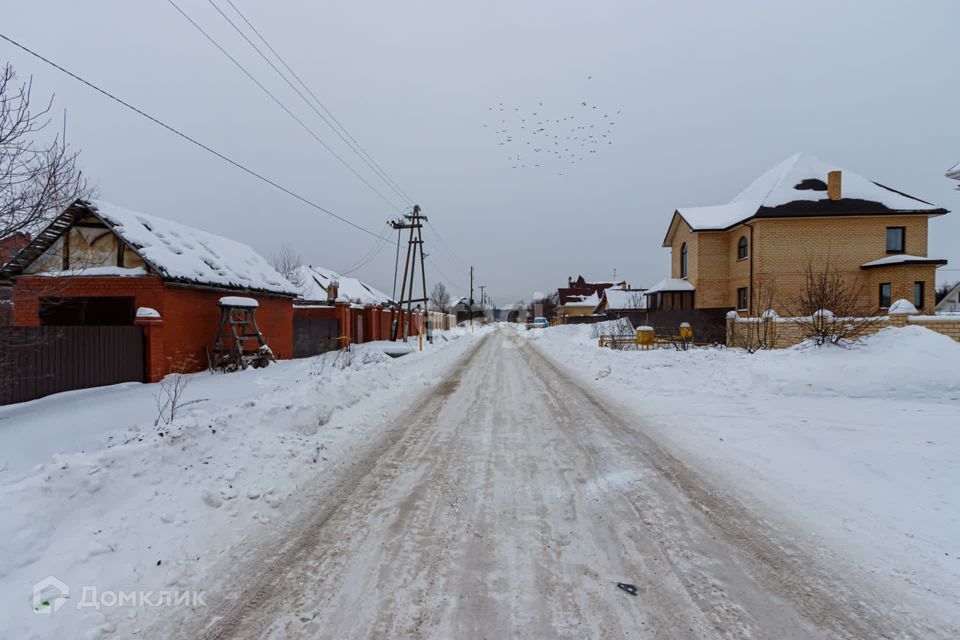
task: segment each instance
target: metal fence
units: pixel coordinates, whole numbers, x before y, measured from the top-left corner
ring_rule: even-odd
[[[340,328],[338,319],[326,318],[310,318],[294,317],[293,324],[293,340],[294,358],[304,358],[334,350],[339,347]]]
[[[43,326],[39,327],[0,327],[0,405],[26,401],[59,392],[133,381],[144,382],[144,342],[142,326]]]

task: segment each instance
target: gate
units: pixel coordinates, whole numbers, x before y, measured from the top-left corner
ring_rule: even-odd
[[[60,392],[128,382],[144,382],[144,349],[143,328],[138,326],[42,326],[38,327],[0,327],[0,405],[21,402]]]
[[[340,328],[338,320],[333,318],[309,318],[295,317],[293,321],[293,338],[294,358],[302,358],[320,354],[337,349],[339,345]]]

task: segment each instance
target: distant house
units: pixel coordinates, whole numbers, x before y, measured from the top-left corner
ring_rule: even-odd
[[[635,289],[624,286],[604,289],[594,313],[598,315],[606,315],[607,317],[618,318],[640,313],[647,310],[645,289]]]
[[[950,290],[947,294],[936,306],[936,313],[960,313],[960,282],[957,282]]]
[[[960,181],[960,163],[959,163],[946,172],[946,177],[955,180]],[[958,185],[956,189],[960,190],[960,185]]]
[[[562,323],[567,318],[594,315],[595,310],[600,303],[600,299],[604,290],[614,286],[626,286],[625,282],[616,283],[607,281],[594,282],[588,281],[580,274],[576,280],[569,276],[567,287],[557,288],[557,315]]]
[[[935,269],[947,262],[927,256],[928,219],[948,212],[943,208],[872,181],[806,154],[795,154],[765,173],[727,204],[676,209],[662,244],[672,253],[671,277],[646,292],[656,306],[689,305],[696,309],[733,309],[753,316],[767,310],[758,306],[783,307],[804,288],[808,266],[816,268],[829,262],[860,295],[859,305],[865,309],[889,307],[897,298],[911,300],[919,310],[934,310]],[[769,297],[757,300],[765,287]]]
[[[129,211],[103,202],[79,200],[62,212],[0,271],[0,279],[13,281],[13,326],[124,325],[147,324],[145,380],[154,381],[174,370],[198,370],[206,367],[205,348],[213,345],[220,321],[219,299],[226,295],[254,298],[258,303],[255,320],[277,358],[291,358],[293,300],[299,292],[250,247],[227,238],[158,217]]]

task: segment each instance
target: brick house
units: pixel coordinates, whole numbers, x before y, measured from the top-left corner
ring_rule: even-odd
[[[220,320],[219,299],[226,295],[241,295],[258,300],[256,320],[268,344],[278,358],[292,358],[292,326],[294,287],[250,247],[232,240],[158,217],[137,213],[101,202],[78,200],[58,216],[0,271],[0,279],[13,282],[13,326],[65,325],[145,325],[145,381],[155,381],[174,370],[201,370],[207,366],[205,347],[212,347]]]
[[[557,289],[557,314],[562,323],[565,318],[593,315],[599,304],[604,290],[614,286],[626,286],[626,282],[615,283],[611,282],[589,282],[580,274],[577,279],[568,276],[568,286]]]
[[[803,289],[809,265],[816,269],[826,263],[839,270],[850,286],[859,290],[863,310],[885,308],[899,298],[911,300],[919,310],[934,313],[935,270],[947,261],[927,257],[928,218],[948,213],[945,209],[879,184],[806,154],[796,154],[769,170],[727,204],[676,209],[662,245],[671,249],[671,276],[665,289],[678,289],[679,283],[688,282],[686,302],[696,309],[734,309],[754,316],[766,310],[755,308],[760,305],[782,309]],[[757,300],[763,287],[768,291],[763,302]]]

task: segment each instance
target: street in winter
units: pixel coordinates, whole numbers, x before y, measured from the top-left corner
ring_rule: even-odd
[[[960,248],[960,140],[954,3],[727,2],[331,3],[174,0],[54,2],[4,7],[0,38],[0,640],[87,639],[539,638],[942,640],[960,637]]]

